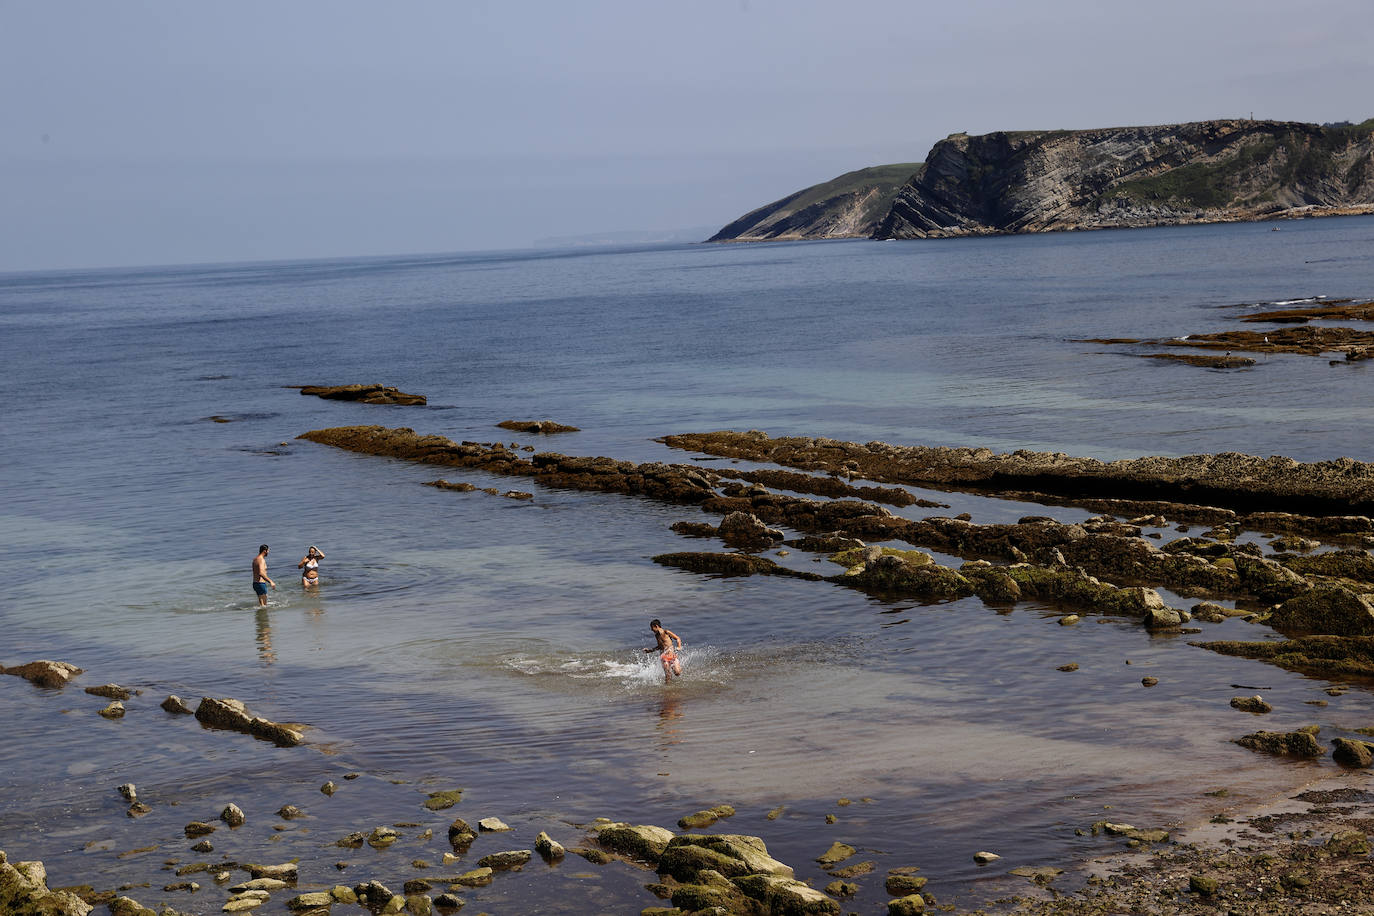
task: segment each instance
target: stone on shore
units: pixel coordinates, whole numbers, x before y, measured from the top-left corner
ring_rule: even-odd
[[[222,810],[219,816],[231,829],[240,826],[246,822],[246,817],[242,809],[236,805],[231,803]]]
[[[99,715],[108,719],[116,719],[121,718],[125,715],[126,711],[123,703],[117,700],[113,700],[105,707],[99,711]]]
[[[927,878],[911,875],[890,873],[886,879],[884,887],[887,893],[895,897],[901,897],[921,893],[927,882]]]
[[[463,873],[454,878],[452,883],[457,886],[468,887],[483,887],[491,884],[494,879],[494,870],[490,867],[482,866]]]
[[[21,677],[40,687],[49,688],[62,688],[77,675],[84,673],[84,669],[68,663],[49,660],[39,660],[22,665],[3,668],[3,674]]]
[[[495,817],[489,817],[478,820],[478,827],[481,832],[504,832],[509,831],[513,829],[499,818]]]
[[[330,907],[335,901],[329,892],[308,892],[289,899],[285,905],[292,910],[305,910],[320,907]]]
[[[23,916],[86,916],[94,910],[92,906],[70,891],[48,889],[46,869],[41,861],[9,863],[3,851],[0,851],[0,912]]]
[[[185,837],[192,838],[209,835],[215,831],[215,826],[205,822],[194,821],[187,824],[184,828]]]
[[[295,882],[298,877],[298,866],[294,861],[277,865],[248,864],[241,866],[247,869],[253,878],[276,878],[288,882]]]
[[[985,865],[1000,859],[1001,855],[986,851],[981,851],[974,854],[974,862],[980,865]]]

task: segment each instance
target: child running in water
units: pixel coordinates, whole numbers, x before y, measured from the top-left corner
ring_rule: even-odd
[[[682,665],[677,653],[683,646],[683,642],[679,636],[671,631],[664,628],[659,619],[654,619],[649,623],[656,640],[656,645],[642,650],[646,653],[659,652],[661,661],[665,674],[665,683],[671,680],[672,675],[681,676],[682,672]],[[677,644],[675,649],[672,643],[675,639]]]

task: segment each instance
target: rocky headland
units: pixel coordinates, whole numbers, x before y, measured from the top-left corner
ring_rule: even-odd
[[[922,167],[922,163],[902,163],[860,169],[794,193],[748,213],[723,228],[707,241],[754,241],[829,238],[866,238],[872,236],[889,212],[896,194]]]
[[[922,167],[891,197],[890,208],[868,235],[877,239],[908,239],[1243,221],[1374,213],[1374,121],[1342,127],[1298,122],[1234,119],[1142,127],[955,134],[934,144]],[[858,224],[836,218],[842,202],[826,206],[822,200],[778,218],[799,195],[817,196],[812,188],[729,223],[711,241],[775,238],[838,238],[859,236]]]

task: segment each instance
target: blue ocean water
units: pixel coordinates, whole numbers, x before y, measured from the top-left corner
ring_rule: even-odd
[[[841,839],[878,864],[855,905],[882,901],[885,868],[919,864],[937,896],[963,902],[1005,891],[1005,874],[974,867],[972,852],[997,848],[1011,864],[1060,863],[1110,850],[1073,830],[1103,816],[1185,824],[1216,810],[1203,792],[1225,784],[1237,799],[1260,799],[1324,772],[1319,765],[1274,763],[1229,744],[1251,725],[1226,705],[1234,684],[1263,685],[1277,708],[1265,727],[1307,724],[1326,684],[1145,634],[1127,620],[1060,628],[1054,607],[988,608],[975,599],[931,606],[884,603],[822,583],[704,578],[655,566],[652,555],[688,547],[668,527],[694,511],[612,495],[536,490],[532,502],[422,487],[437,471],[297,441],[310,428],[377,423],[452,437],[635,460],[687,460],[654,440],[669,433],[725,428],[912,444],[1053,450],[1105,458],[1220,451],[1374,460],[1369,365],[1274,354],[1251,369],[1221,372],[1137,358],[1158,348],[1082,343],[1087,338],[1159,338],[1236,329],[1235,317],[1264,304],[1314,297],[1374,299],[1374,217],[1254,224],[910,243],[847,242],[538,251],[0,275],[0,360],[7,388],[0,445],[0,546],[8,561],[0,619],[0,665],[56,657],[87,668],[82,685],[116,681],[145,689],[116,723],[95,715],[105,700],[0,677],[0,850],[46,861],[54,884],[147,882],[167,855],[193,860],[180,828],[234,800],[254,816],[216,844],[218,854],[262,857],[267,842],[302,860],[302,886],[381,878],[401,885],[416,857],[438,860],[448,819],[500,816],[517,829],[505,849],[548,829],[571,846],[596,816],[660,824],[722,801],[737,806],[729,831],[763,836],[775,855],[824,884],[813,858]],[[634,912],[651,903],[642,874],[620,864],[515,876],[470,894],[480,907],[507,912]],[[201,730],[156,708],[165,693],[238,697],[267,717],[310,724],[310,747],[284,750]],[[303,398],[292,386],[376,381],[429,396],[427,408],[388,408]],[[664,688],[644,647],[655,615],[688,640],[687,677]],[[389,852],[332,848],[338,836],[398,820],[431,826]],[[956,494],[927,494],[984,523],[1046,512],[1040,507]],[[248,587],[248,561],[265,541],[278,588],[260,611]],[[327,552],[319,593],[303,593],[293,567],[310,543]],[[550,438],[503,432],[497,421],[549,418],[583,430]],[[1328,725],[1369,719],[1369,694],[1357,690],[1331,702]],[[218,897],[152,890],[142,902],[218,911]],[[418,806],[426,791],[458,786],[468,793],[458,809],[435,815]],[[134,781],[153,813],[130,820],[112,787]],[[446,470],[443,476],[505,491],[530,483]],[[269,813],[290,802],[313,816],[274,832]],[[1224,638],[1259,637],[1235,619],[1207,630]],[[317,786],[359,772],[332,798]]]

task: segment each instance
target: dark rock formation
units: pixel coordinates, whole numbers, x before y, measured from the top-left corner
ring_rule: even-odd
[[[1216,641],[1192,643],[1198,646],[1223,654],[1266,661],[1290,670],[1327,677],[1347,675],[1374,676],[1374,637],[1307,636],[1278,642]]]
[[[1374,744],[1363,741],[1338,737],[1333,740],[1332,756],[1334,761],[1344,766],[1355,768],[1369,768],[1374,761]]]
[[[765,558],[736,553],[725,554],[701,552],[681,552],[653,556],[653,562],[690,571],[726,576],[769,575],[799,578],[816,581],[824,578],[818,574],[793,571]]]
[[[195,711],[196,718],[206,726],[242,732],[264,740],[268,740],[280,746],[295,746],[302,742],[303,736],[300,731],[283,724],[250,715],[242,702],[229,698],[220,699],[204,697]]]
[[[902,447],[880,442],[861,444],[823,438],[771,438],[759,431],[719,432],[666,436],[662,441],[673,447],[815,471],[849,472],[883,482],[977,491],[1033,491],[1077,499],[1110,498],[1178,500],[1181,495],[1197,503],[1233,510],[1338,515],[1374,511],[1374,466],[1346,458],[1305,464],[1281,457],[1260,458],[1236,453],[1146,458],[1107,462],[1062,454],[1021,451],[1002,455],[985,448]]]
[[[578,427],[560,424],[550,420],[538,421],[518,421],[508,420],[495,424],[500,428],[519,432],[543,434],[549,434],[581,431]]]
[[[332,400],[354,401],[368,404],[414,406],[427,404],[427,396],[404,393],[393,387],[376,384],[353,384],[338,386],[301,386],[301,394]]]
[[[1219,120],[1172,125],[1072,131],[999,132],[980,136],[955,134],[936,144],[927,157],[927,166],[896,194],[890,212],[873,236],[877,238],[917,238],[1250,220],[1280,217],[1370,212],[1374,207],[1374,142],[1368,124],[1347,128],[1328,128],[1296,122]]]

